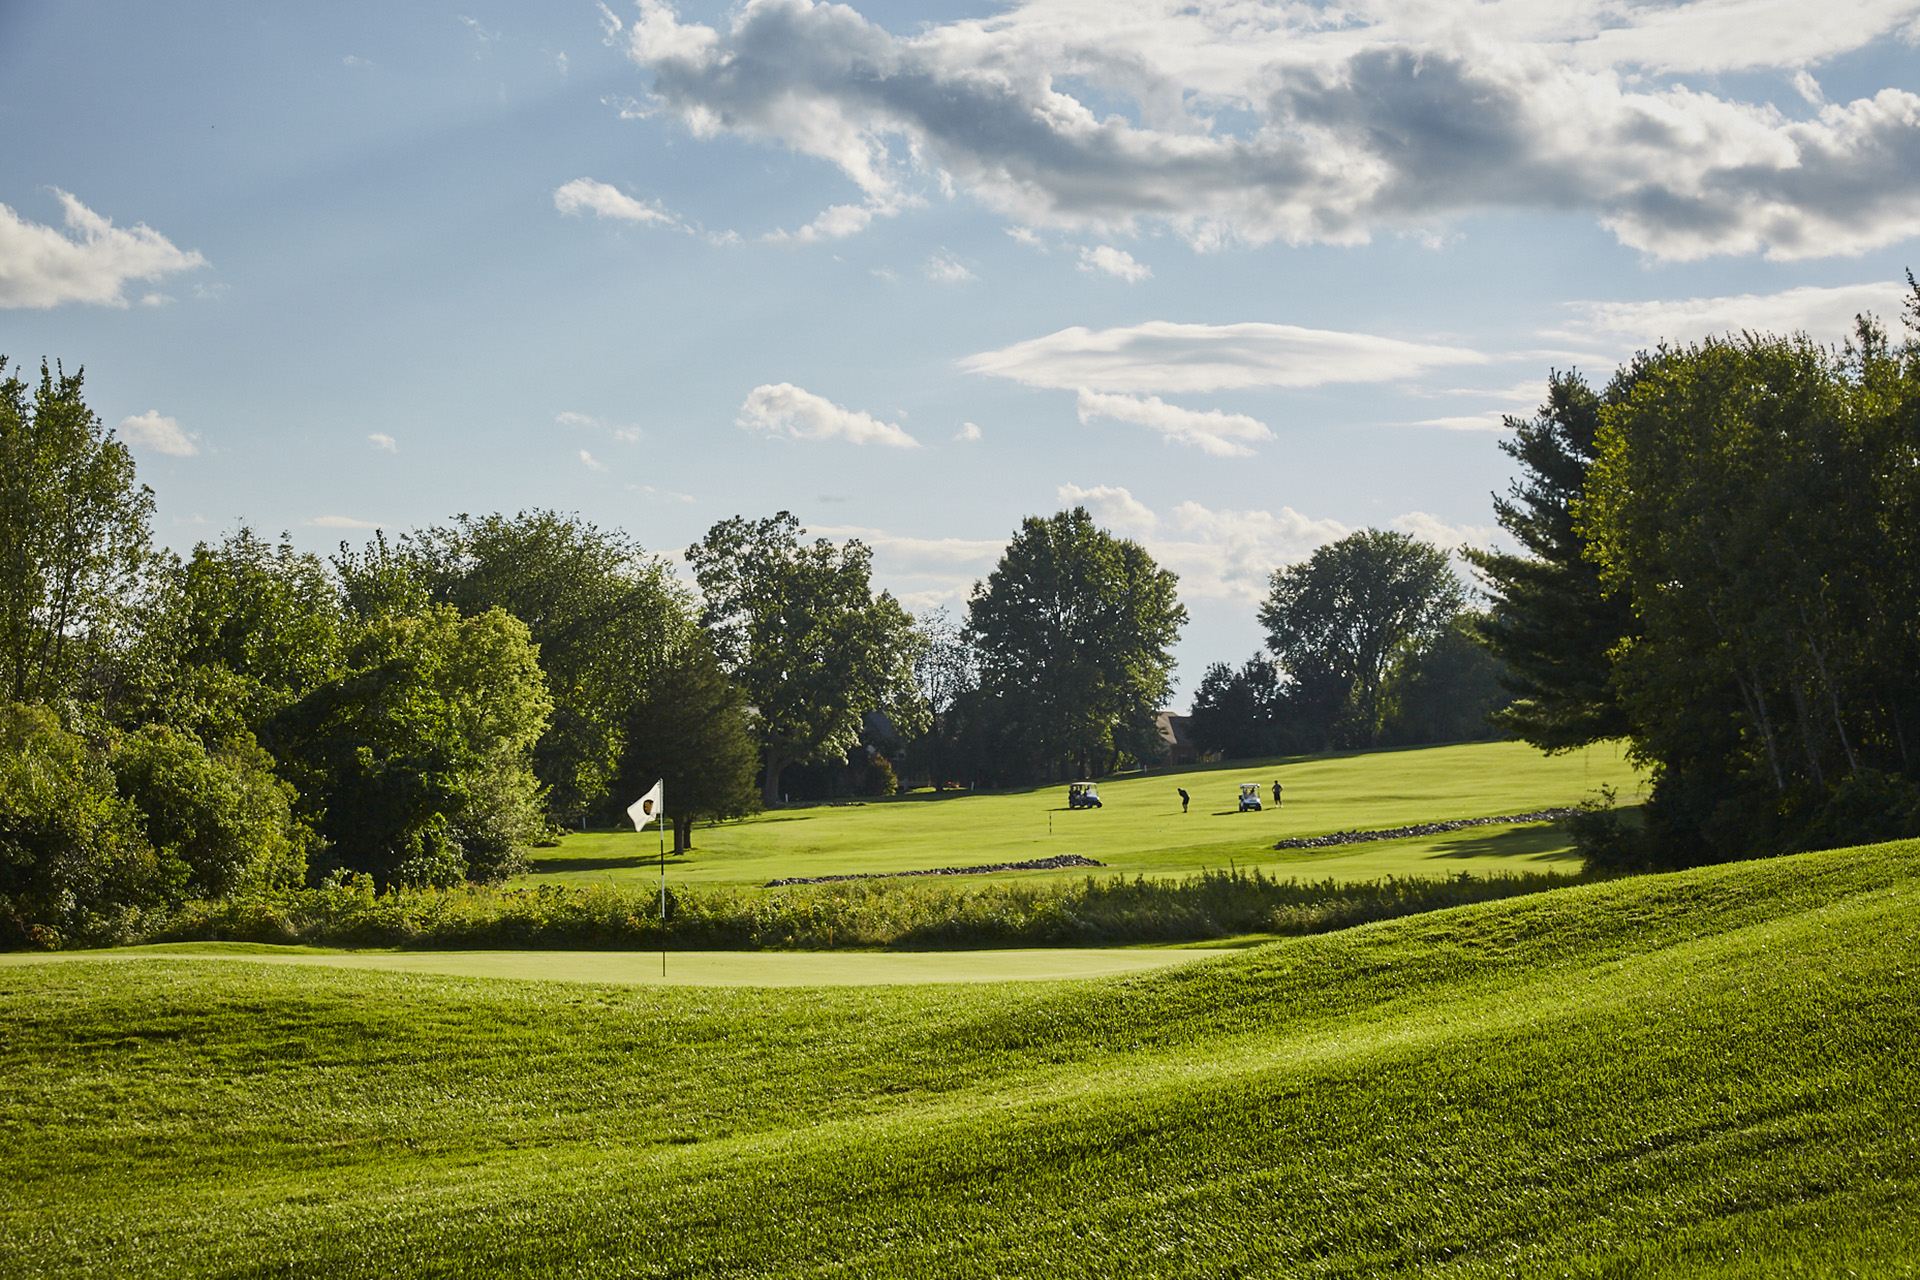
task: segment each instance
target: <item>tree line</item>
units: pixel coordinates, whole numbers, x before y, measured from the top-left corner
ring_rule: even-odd
[[[1495,716],[1506,731],[1552,752],[1619,737],[1653,776],[1642,825],[1596,812],[1582,830],[1590,864],[1618,868],[1678,866],[1920,834],[1920,342],[1920,287],[1907,302],[1908,340],[1896,346],[1876,319],[1862,316],[1851,339],[1833,349],[1804,337],[1750,333],[1640,353],[1597,391],[1576,373],[1554,374],[1547,403],[1503,444],[1522,474],[1496,512],[1523,552],[1475,557],[1494,600],[1481,634],[1508,666],[1515,700]]]

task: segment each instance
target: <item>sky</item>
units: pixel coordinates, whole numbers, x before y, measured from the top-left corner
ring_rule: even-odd
[[[916,611],[964,608],[1022,519],[1080,504],[1177,573],[1190,620],[1177,651],[1182,702],[1210,661],[1243,662],[1264,640],[1255,613],[1273,571],[1362,526],[1398,529],[1448,547],[1499,543],[1491,499],[1514,479],[1500,444],[1503,415],[1531,413],[1552,369],[1577,369],[1598,385],[1635,350],[1749,328],[1841,340],[1862,310],[1896,326],[1920,222],[1920,0],[1365,0],[1349,5],[1229,0],[497,3],[120,3],[2,0],[0,21],[0,353],[30,371],[44,358],[85,368],[89,403],[131,446],[157,501],[156,538],[180,552],[246,524],[318,552],[469,513],[570,510],[673,557],[718,520],[791,510],[813,534],[866,541],[877,581]]]

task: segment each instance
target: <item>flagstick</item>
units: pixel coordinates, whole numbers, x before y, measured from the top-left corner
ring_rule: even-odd
[[[663,812],[659,820],[660,856],[660,915],[662,930],[662,978],[666,978],[667,924],[664,866],[664,829],[665,821]]]

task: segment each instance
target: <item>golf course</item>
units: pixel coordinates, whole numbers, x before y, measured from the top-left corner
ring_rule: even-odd
[[[1517,741],[1478,743],[1164,769],[1099,781],[1101,808],[1069,810],[1064,784],[985,794],[930,792],[783,809],[696,829],[692,853],[666,859],[673,883],[748,887],[787,877],[872,874],[1021,862],[1071,855],[1096,860],[1115,873],[1166,877],[1235,866],[1275,875],[1348,880],[1496,872],[1578,870],[1566,831],[1546,824],[1479,826],[1437,835],[1320,849],[1274,850],[1279,840],[1525,813],[1575,805],[1605,785],[1629,804],[1643,780],[1613,742],[1550,757]],[[570,833],[555,847],[534,850],[526,883],[654,883],[659,873],[660,834],[628,830]],[[1260,783],[1265,807],[1257,813],[1237,811],[1238,787],[1243,782]],[[1034,879],[1085,875],[1083,870],[1011,872]],[[1285,801],[1276,809],[1267,790],[1277,780]],[[1193,797],[1183,814],[1179,789]]]
[[[0,967],[0,1046],[7,1166],[0,1273],[10,1276],[1376,1276],[1904,1276],[1920,1270],[1920,1053],[1913,979],[1920,946],[1920,844],[1907,842],[1586,884],[1092,979],[961,984],[663,986],[527,963],[520,973],[251,962],[244,953],[10,959]]]

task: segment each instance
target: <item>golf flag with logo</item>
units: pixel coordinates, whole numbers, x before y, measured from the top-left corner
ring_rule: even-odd
[[[647,793],[627,809],[627,813],[634,823],[637,831],[642,831],[649,824],[660,819],[662,815],[664,780],[661,780]]]

